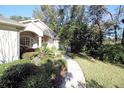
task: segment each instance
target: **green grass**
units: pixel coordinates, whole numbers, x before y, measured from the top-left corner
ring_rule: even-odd
[[[21,64],[31,62],[28,60],[24,59],[22,60],[18,60],[11,62],[3,64],[0,64],[0,76],[2,76],[3,72],[9,67],[13,65]]]
[[[104,63],[97,60],[92,61],[89,59],[79,56],[74,56],[73,58],[77,61],[81,68],[84,73],[86,81],[87,88],[88,87],[96,87],[94,88],[101,87],[108,88],[119,87],[124,88],[124,67],[123,65],[119,66],[113,65],[109,63]]]

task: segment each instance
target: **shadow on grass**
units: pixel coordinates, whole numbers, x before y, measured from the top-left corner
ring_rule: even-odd
[[[81,82],[82,81],[77,81],[77,86],[71,85],[72,88],[86,88],[86,84]]]
[[[106,87],[102,85],[99,84],[99,83],[92,79],[93,80],[87,81],[86,87],[89,88],[121,88],[119,86],[115,85],[112,87]]]
[[[103,88],[105,87],[99,84],[99,83],[94,80],[89,80],[91,81],[87,81],[86,87],[89,88]]]
[[[115,86],[114,84],[115,88],[119,88],[116,84]]]
[[[78,54],[68,53],[67,55],[72,58],[74,59],[76,55],[77,56],[81,58],[85,59],[91,62],[95,63],[97,61],[95,59],[91,57],[86,55],[87,54]],[[117,66],[123,69],[124,69],[124,65],[122,64],[112,63],[108,62],[104,62],[102,63],[108,64],[108,63],[112,65]],[[103,62],[100,60],[99,60],[99,61]],[[98,60],[98,59],[97,58],[97,60]]]
[[[124,65],[120,64],[111,64],[117,66],[123,69],[124,69]]]
[[[90,61],[90,62],[94,62],[93,63],[97,61],[95,59],[91,57],[86,55],[87,54],[78,54],[69,53],[65,54],[68,55],[68,56],[74,59],[76,55],[77,56],[81,58],[83,58]]]

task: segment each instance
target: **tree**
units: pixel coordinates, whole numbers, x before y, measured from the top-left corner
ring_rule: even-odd
[[[82,37],[85,35],[81,34],[85,31],[83,29],[87,30],[85,29],[86,27],[84,22],[83,24],[84,12],[84,6],[65,6],[64,10],[62,11],[65,13],[65,17],[63,17],[68,19],[64,20],[62,24],[63,24],[62,29],[60,29],[60,34],[59,32],[61,43],[65,46],[66,50],[68,46],[69,47],[71,48],[71,52],[73,52],[77,53],[81,51],[81,49],[83,46],[84,45],[82,41],[83,41],[84,38]]]
[[[1,13],[0,16],[3,16]]]
[[[45,6],[40,6],[40,8],[39,9],[35,9],[33,12],[33,17],[36,18],[37,18],[46,23],[52,30],[56,30],[57,26],[57,11],[56,11],[54,6],[44,5]]]
[[[124,44],[124,28],[123,30],[122,39],[121,43],[122,43],[123,46]],[[124,19],[122,19],[122,22],[124,26]]]
[[[122,10],[122,6],[121,5],[116,7],[118,8],[115,10],[117,10],[115,14],[111,13],[110,11],[106,10],[105,11],[110,17],[111,20],[109,24],[110,24],[112,25],[108,27],[114,26],[113,27],[115,38],[115,44],[116,44],[118,36],[117,35],[117,31],[120,27],[119,28],[120,20],[121,16],[123,12]]]
[[[17,21],[20,21],[32,19],[30,17],[26,17],[18,16],[10,16],[10,19]]]
[[[85,46],[88,40],[87,41],[88,37],[87,39],[88,35],[88,32],[89,34],[87,27],[87,25],[85,23],[81,22],[80,22],[76,20],[77,21],[69,22],[65,24],[64,25],[59,34],[61,40],[61,44],[65,46],[63,47],[67,50],[69,47],[71,51],[71,52],[76,53],[78,53],[82,51],[80,50],[84,47],[82,46]]]
[[[39,9],[35,9],[33,12],[33,16],[34,18],[38,18],[42,20],[44,22],[54,30],[57,30],[58,26],[62,26],[64,23],[68,23],[70,21],[79,19],[77,20],[80,20],[78,21],[83,20],[83,14],[84,6],[76,6],[66,5],[50,6],[46,5],[44,6],[40,6],[40,7]]]
[[[89,6],[89,7],[88,11],[89,9],[89,13],[90,23],[93,25],[97,25],[98,26],[99,34],[99,43],[102,44],[103,40],[103,33],[101,25],[102,25],[103,20],[103,16],[105,13],[106,7],[103,5],[98,5],[94,6],[96,5],[93,5]]]

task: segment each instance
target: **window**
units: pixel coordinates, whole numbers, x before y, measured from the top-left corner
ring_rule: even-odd
[[[31,47],[33,46],[33,39],[30,37],[21,37],[20,42],[20,44],[24,46]]]

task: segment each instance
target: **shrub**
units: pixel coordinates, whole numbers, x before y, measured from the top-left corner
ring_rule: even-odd
[[[36,51],[32,48],[31,48],[24,46],[20,46],[20,58],[22,58],[22,54],[26,52],[33,52]]]
[[[55,46],[53,46],[49,49],[53,52],[56,52],[57,50]]]
[[[94,57],[92,58],[97,58],[97,59],[107,62],[112,63],[116,64],[114,63],[119,63],[124,64],[124,50],[122,45],[103,45],[99,46],[99,47],[95,49],[96,48],[90,48],[86,50],[82,49],[83,51],[84,52],[88,55]]]
[[[45,70],[43,68],[40,72],[35,75],[33,75],[29,77],[25,80],[22,82],[21,86],[25,88],[51,88],[52,86],[51,79],[52,78],[48,77],[47,72],[43,71]]]
[[[65,61],[63,60],[56,60],[56,61],[52,59],[52,61],[50,58],[45,61],[47,62],[45,62],[39,66],[37,66],[31,63],[26,63],[13,65],[6,69],[0,79],[0,87],[6,87],[10,88],[11,87],[15,88],[16,86],[16,88],[21,87],[26,87],[31,88],[29,87],[36,88],[40,88],[40,87],[44,88],[59,87],[61,85],[63,77],[61,76],[61,72],[62,68],[66,66]]]
[[[41,64],[40,69],[40,71],[35,75],[29,77],[25,80],[23,81],[21,86],[24,87],[28,87],[37,88],[35,87],[40,88],[44,88],[59,87],[62,83],[62,79],[63,79],[60,74],[60,73],[62,69],[64,65],[65,67],[65,62],[64,60],[60,60],[54,61],[49,58],[50,59],[45,60],[47,61],[43,63],[45,64]]]
[[[41,49],[40,48],[36,48],[35,51],[36,52],[40,52]]]
[[[36,75],[36,73],[40,70],[37,68],[38,67],[33,64],[29,63],[24,63],[26,64],[18,64],[10,67],[6,70],[4,72],[2,76],[1,75],[0,83],[0,87],[20,87],[21,82],[27,78],[28,77],[32,75]]]
[[[30,60],[23,59],[21,60],[17,60],[3,64],[0,64],[0,77],[3,73],[3,72],[11,66],[19,64],[30,63]]]
[[[104,51],[103,55],[103,59],[106,61],[109,61],[111,63],[120,63],[124,64],[124,50],[122,46],[120,45],[106,45],[105,47],[104,45],[103,51]]]
[[[23,54],[22,57],[24,59],[26,59],[31,60],[39,54],[38,52],[27,52]]]

